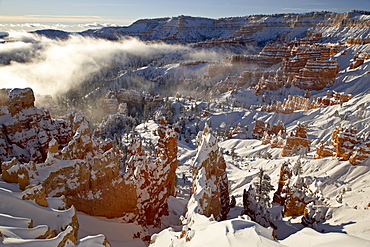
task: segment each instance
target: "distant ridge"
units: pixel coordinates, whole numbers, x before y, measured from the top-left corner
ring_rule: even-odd
[[[106,27],[98,29],[91,29],[81,32],[75,33],[71,33],[55,30],[40,30],[33,32],[51,38],[66,38],[71,34],[111,40],[117,40],[123,37],[129,36],[138,38],[144,41],[161,41],[171,44],[203,42],[216,39],[226,41],[240,42],[242,44],[252,44],[262,46],[269,42],[282,41],[282,42],[305,36],[309,32],[317,32],[324,27],[332,27],[331,32],[323,33],[323,37],[347,38],[343,29],[363,29],[359,32],[350,32],[352,37],[354,34],[360,37],[369,36],[370,16],[369,11],[354,11],[346,13],[337,13],[322,11],[324,12],[314,12],[294,14],[255,15],[240,17],[228,17],[215,19],[200,17],[184,16],[156,18],[152,19],[140,19],[128,26],[116,27]]]

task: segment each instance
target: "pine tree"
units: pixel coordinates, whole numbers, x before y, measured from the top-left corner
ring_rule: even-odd
[[[303,174],[302,173],[302,163],[300,159],[300,157],[296,162],[294,166],[293,167],[292,171],[295,176]]]
[[[276,227],[273,222],[271,215],[266,206],[260,202],[259,203],[256,199],[256,193],[257,193],[253,186],[250,186],[248,190],[244,189],[243,196],[243,210],[241,213],[249,216],[252,220],[265,227],[271,227],[275,229],[276,229]]]
[[[270,191],[274,190],[274,188],[271,183],[271,179],[265,172],[261,167],[259,171],[257,174],[257,180],[254,184],[254,185],[256,192],[256,200],[262,204],[263,204],[269,207],[270,205],[270,199],[269,195]]]
[[[234,208],[236,205],[236,200],[234,195],[233,194],[230,198],[230,208]]]
[[[232,160],[235,160],[237,156],[236,152],[235,151],[235,147],[232,147],[231,150],[230,155],[231,153]]]

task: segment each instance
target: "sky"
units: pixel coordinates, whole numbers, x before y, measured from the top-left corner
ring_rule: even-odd
[[[72,27],[82,29],[89,27],[113,25],[127,26],[139,19],[147,18],[166,17],[185,15],[215,18],[241,16],[256,14],[291,13],[297,13],[323,10],[342,13],[350,11],[354,9],[361,10],[370,10],[370,0],[308,0],[304,1],[296,0],[190,0],[183,1],[159,0],[134,0],[130,1],[122,0],[0,0],[0,30],[13,26],[14,29],[24,28],[35,29],[41,29],[47,27],[53,27],[59,29],[67,29]]]

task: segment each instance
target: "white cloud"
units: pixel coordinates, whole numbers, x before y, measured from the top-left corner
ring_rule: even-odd
[[[11,33],[9,38],[20,41],[0,44],[0,53],[3,57],[10,56],[15,56],[23,62],[11,62],[11,64],[0,67],[0,88],[7,87],[32,87],[37,93],[50,94],[57,94],[62,93],[82,82],[87,77],[110,65],[111,62],[116,61],[123,64],[127,57],[131,55],[145,57],[184,48],[179,46],[172,46],[164,44],[149,44],[133,39],[129,39],[118,42],[114,42],[100,39],[86,38],[78,36],[74,36],[67,40],[54,40],[39,36],[27,33]]]
[[[96,29],[106,27],[117,27],[118,25],[114,23],[102,23],[96,22],[86,23],[72,24],[52,23],[52,24],[33,22],[26,22],[24,23],[0,23],[0,27],[1,31],[18,31],[16,32],[25,31],[33,31],[45,29],[54,29],[58,30],[71,31],[75,32],[82,31],[89,29]]]
[[[143,59],[148,60],[152,60],[160,55],[162,57],[174,53],[179,54],[175,57],[181,57],[185,60],[220,60],[225,54],[221,55],[215,52],[198,49],[193,49],[187,46],[175,45],[170,45],[163,43],[159,43],[143,42],[133,38],[129,38],[118,41],[110,41],[102,39],[96,39],[74,35],[66,40],[55,40],[24,32],[11,32],[9,39],[18,41],[8,42],[0,45],[0,59],[8,59],[7,62],[11,61],[9,65],[0,66],[0,88],[29,87],[33,88],[36,93],[43,94],[50,94],[54,95],[66,92],[71,88],[76,87],[92,75],[113,64],[119,64],[122,68],[132,58],[138,60]]]

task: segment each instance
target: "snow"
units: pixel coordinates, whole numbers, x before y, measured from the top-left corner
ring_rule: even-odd
[[[106,237],[102,234],[101,234],[94,236],[90,236],[83,238],[79,241],[78,247],[83,247],[98,246],[102,246],[104,242],[105,238]]]
[[[168,240],[171,239],[171,246],[181,247],[184,246],[189,247],[202,246],[206,247],[210,246],[217,247],[235,247],[244,246],[247,244],[251,246],[282,246],[274,241],[272,235],[272,230],[262,227],[246,218],[240,217],[235,219],[219,222],[206,220],[204,219],[199,221],[199,223],[192,225],[191,230],[184,228],[184,231],[188,231],[186,235],[181,237],[181,232],[176,232],[170,228],[165,230],[158,234],[153,235],[151,247],[157,247],[170,246]],[[201,218],[205,217],[201,215],[197,215]]]
[[[35,228],[22,227],[18,227],[14,225],[10,227],[3,226],[3,223],[1,223],[0,230],[3,235],[9,237],[7,238],[26,239],[34,239],[43,235],[47,232],[48,228],[46,225],[42,225],[34,227]]]
[[[28,218],[32,216],[33,224],[34,226],[41,225],[48,225],[52,230],[56,230],[58,233],[62,229],[66,227],[71,221],[72,216],[74,215],[75,211],[74,206],[67,210],[59,210],[50,208],[46,208],[39,206],[32,202],[26,201],[21,199],[21,193],[17,192],[7,191],[0,188],[0,197],[2,202],[0,205],[0,212],[16,217]]]
[[[30,247],[51,246],[58,246],[59,244],[65,236],[73,230],[72,226],[68,226],[66,230],[60,233],[55,237],[50,239],[29,239],[9,238],[4,238],[3,243],[4,246],[21,246]]]
[[[20,227],[27,228],[31,225],[32,222],[31,219],[20,217],[15,217],[11,215],[4,214],[0,214],[0,225],[5,226],[12,227],[12,226],[16,227]]]
[[[118,219],[114,219],[110,220],[100,217],[95,217],[84,214],[80,212],[77,214],[79,223],[80,223],[79,238],[84,238],[88,236],[104,233],[104,234],[112,245],[113,246],[123,246],[142,247],[147,246],[139,239],[134,239],[134,234],[141,231],[142,227],[137,225],[133,223],[121,223]]]
[[[322,234],[310,228],[305,228],[300,231],[290,236],[281,242],[283,244],[289,246],[315,247],[324,246],[332,246],[341,247],[352,246],[361,247],[370,246],[370,242],[363,239],[345,234],[339,233],[328,233]]]

